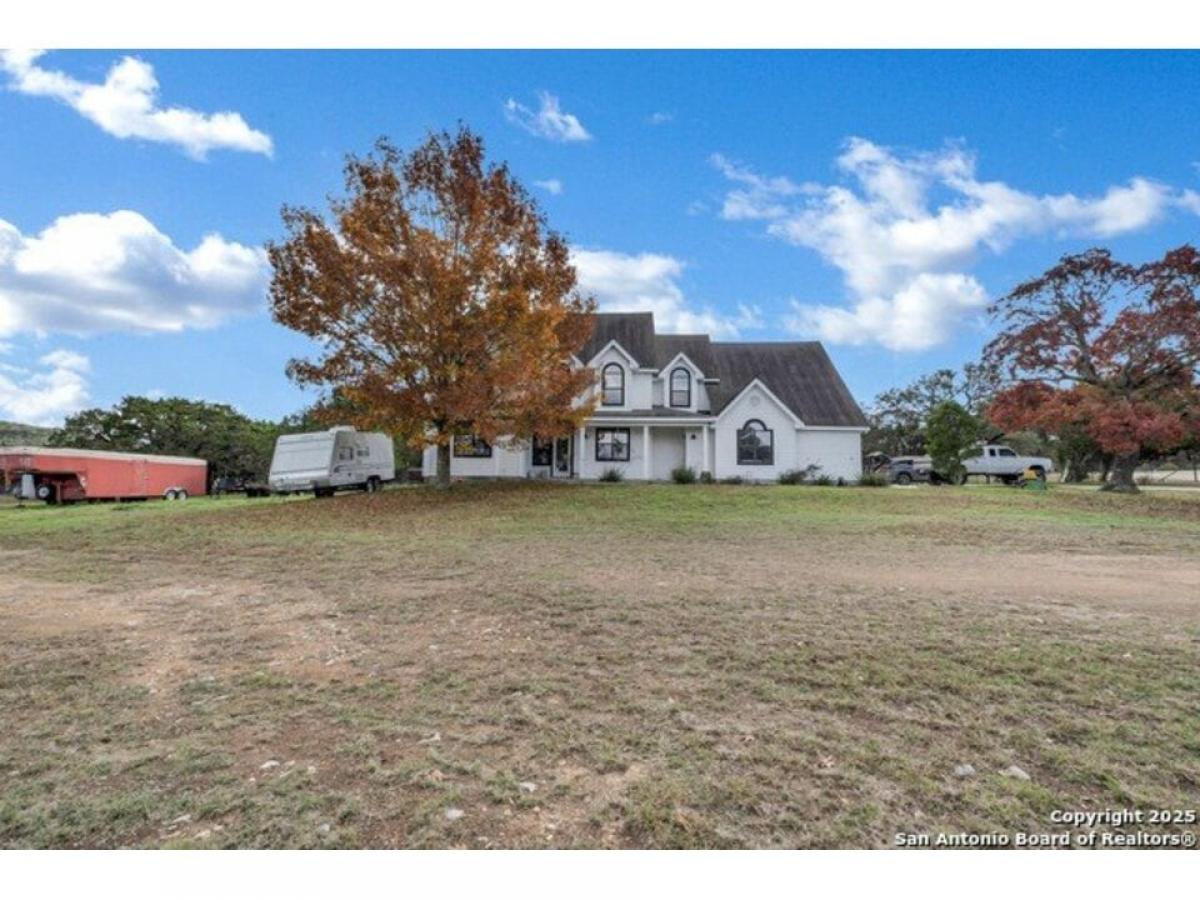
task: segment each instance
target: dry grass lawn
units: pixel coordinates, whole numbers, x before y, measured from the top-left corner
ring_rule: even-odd
[[[1062,487],[1043,494],[1003,488],[894,489],[599,485],[469,484],[445,494],[421,487],[318,501],[191,500],[186,503],[0,510],[0,847],[887,847],[898,832],[1049,830],[1051,809],[1200,808],[1200,497],[1109,497]],[[1029,780],[1000,773],[1015,764]]]

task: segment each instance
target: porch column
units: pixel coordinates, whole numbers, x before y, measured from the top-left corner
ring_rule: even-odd
[[[701,431],[700,435],[702,444],[701,461],[701,472],[709,471],[709,427],[707,423],[701,424]]]
[[[651,456],[650,429],[650,425],[643,425],[643,480],[650,480],[651,470]]]
[[[573,455],[578,460],[571,477],[578,478],[582,478],[583,466],[585,456],[584,443],[585,429],[581,426],[577,432]]]

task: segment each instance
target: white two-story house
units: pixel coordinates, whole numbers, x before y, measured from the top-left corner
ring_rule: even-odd
[[[598,401],[594,414],[574,434],[551,441],[507,440],[491,445],[470,435],[459,436],[452,448],[451,477],[536,477],[596,480],[608,469],[619,469],[627,480],[667,480],[678,466],[712,474],[716,479],[737,476],[749,481],[774,481],[783,472],[814,465],[831,478],[854,479],[861,473],[861,440],[867,421],[819,342],[718,342],[705,335],[657,334],[651,313],[596,313],[595,328],[578,362],[595,370]],[[423,458],[423,473],[428,478],[436,474],[436,448],[429,447]]]

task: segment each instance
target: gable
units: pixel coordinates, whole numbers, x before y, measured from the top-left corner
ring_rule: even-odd
[[[614,341],[641,367],[654,368],[655,344],[653,313],[592,313],[593,332],[578,356],[585,361],[589,361]]]
[[[757,380],[808,427],[867,427],[867,421],[819,342],[781,342],[719,343],[711,344],[719,383],[709,387],[714,412],[720,412],[752,383]]]
[[[755,418],[765,419],[768,408],[775,410],[776,414],[800,429],[807,424],[797,416],[794,411],[758,379],[754,379],[735,396],[728,401],[717,415],[718,422],[731,418],[740,427],[742,419]]]

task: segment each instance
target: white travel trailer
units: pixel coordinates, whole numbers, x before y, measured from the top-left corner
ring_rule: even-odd
[[[384,434],[360,432],[350,426],[337,426],[326,431],[279,436],[276,444],[269,476],[269,485],[273,492],[284,493],[312,491],[318,496],[331,496],[336,490],[355,488],[373,492],[395,477],[394,447],[392,438]]]

